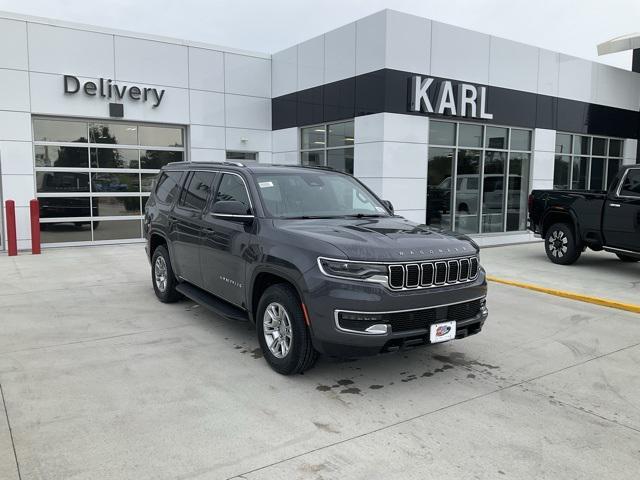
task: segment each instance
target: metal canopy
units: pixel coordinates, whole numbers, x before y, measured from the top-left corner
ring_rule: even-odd
[[[603,55],[636,49],[640,48],[640,33],[634,33],[617,37],[602,43],[597,46],[598,55]]]

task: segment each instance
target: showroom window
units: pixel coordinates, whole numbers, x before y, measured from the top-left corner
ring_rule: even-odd
[[[37,198],[40,204],[42,244],[54,244],[72,242],[112,242],[142,238],[142,215],[155,178],[160,168],[170,162],[185,161],[184,128],[130,123],[33,118],[33,124]]]
[[[527,202],[529,189],[532,142],[532,130],[468,123],[462,123],[431,120],[429,130],[429,146],[427,180],[427,204],[426,223],[432,226],[464,233],[484,233],[526,230]]]
[[[557,132],[556,137],[553,189],[588,190],[606,190],[613,181],[622,164],[623,146],[623,139],[567,134]]]
[[[302,165],[321,166],[327,166],[353,175],[354,143],[354,121],[345,122],[301,128],[301,144],[300,161]]]

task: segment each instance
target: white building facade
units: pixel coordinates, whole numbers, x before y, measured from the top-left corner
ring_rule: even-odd
[[[627,71],[393,11],[385,10],[272,55],[0,13],[0,199],[16,201],[18,248],[30,248],[29,200],[39,199],[43,246],[53,246],[140,241],[143,207],[158,169],[169,161],[257,161],[265,163],[327,165],[353,173],[380,196],[393,202],[397,213],[415,221],[474,235],[482,243],[526,241],[526,195],[534,188],[604,189],[622,163],[636,163],[640,100],[640,74]],[[6,249],[6,222],[3,216],[0,245]]]

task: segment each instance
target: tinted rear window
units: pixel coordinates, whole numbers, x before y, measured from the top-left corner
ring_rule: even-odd
[[[178,194],[180,187],[180,180],[183,172],[172,171],[167,172],[163,172],[158,181],[155,193],[156,199],[157,201],[168,204],[172,203]]]

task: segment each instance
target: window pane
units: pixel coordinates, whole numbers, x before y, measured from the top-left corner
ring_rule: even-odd
[[[328,146],[333,147],[353,145],[354,141],[354,122],[344,122],[342,123],[328,125]]]
[[[139,174],[135,173],[91,173],[92,191],[95,192],[140,192]]]
[[[158,178],[158,174],[142,174],[141,177],[141,191],[144,192],[151,192],[153,188],[153,182]]]
[[[53,218],[76,217],[87,217],[91,216],[91,205],[89,197],[57,197],[53,198],[47,197],[38,197],[40,218]]]
[[[34,119],[33,124],[35,141],[64,142],[78,142],[87,143],[87,138],[88,124],[84,122],[38,119]]]
[[[231,160],[257,160],[257,152],[251,152],[231,151],[226,151],[226,159]]]
[[[605,188],[604,184],[605,164],[605,159],[601,158],[592,158],[591,162],[590,181],[589,188],[592,190],[604,190]]]
[[[588,159],[587,157],[572,157],[573,167],[572,176],[571,189],[576,190],[585,190],[586,188],[587,169]]]
[[[556,150],[555,148],[556,153],[567,154],[571,154],[571,135],[567,134],[556,134]]]
[[[179,128],[148,126],[138,126],[139,144],[146,146],[169,147],[180,147],[184,146],[183,135],[183,129]]]
[[[581,155],[589,155],[590,151],[590,141],[591,137],[585,136],[578,136],[574,136],[573,153]]]
[[[481,152],[472,150],[458,150],[458,158],[455,207],[456,213],[455,230],[464,233],[478,233],[479,180],[480,174]]]
[[[511,150],[516,150],[531,151],[531,131],[526,130],[512,129],[511,132],[512,137],[511,140]]]
[[[213,182],[215,177],[215,172],[208,172],[196,171],[192,173],[187,181],[179,203],[184,207],[200,211],[204,208],[205,204],[213,186]]]
[[[141,150],[140,155],[141,169],[159,169],[168,164],[174,162],[179,162],[183,161],[184,152],[178,151]]]
[[[554,172],[554,189],[569,189],[570,160],[571,157],[566,155],[555,155]]]
[[[162,203],[171,204],[179,192],[181,187],[180,180],[181,182],[182,172],[164,172],[159,179],[156,191],[156,199]]]
[[[504,184],[504,175],[506,166],[507,152],[502,152],[486,151],[485,158],[483,188],[482,232],[500,232],[504,230],[503,224],[504,196],[505,185]]]
[[[90,221],[51,223],[41,223],[41,242],[44,244],[74,242],[86,242],[91,241],[91,226]]]
[[[301,152],[301,164],[311,166],[321,166],[325,165],[324,156],[324,151],[319,151]]]
[[[58,193],[73,192],[89,192],[89,173],[63,172],[36,172],[37,192],[41,193],[44,192]]]
[[[323,148],[326,146],[325,137],[325,126],[317,126],[315,127],[301,128],[301,148],[304,149],[319,148]]]
[[[607,139],[594,137],[593,139],[592,150],[592,155],[604,156],[608,153],[606,152],[607,144]]]
[[[486,130],[487,141],[486,146],[487,148],[504,149],[508,149],[508,129],[500,127],[487,127]]]
[[[623,182],[622,187],[620,191],[621,195],[636,197],[640,197],[640,170],[636,169],[633,169],[628,171]]]
[[[230,174],[224,174],[219,185],[215,201],[239,201],[245,205],[248,213],[250,213],[250,203],[247,191],[243,181],[239,176]]]
[[[609,142],[609,156],[614,157],[621,157],[622,155],[622,141],[620,140],[611,139]]]
[[[43,145],[35,145],[35,163],[37,167],[63,167],[88,168],[88,149],[84,147],[42,146]]]
[[[621,160],[617,159],[608,159],[607,174],[607,189],[613,184],[620,169],[621,164]]]
[[[456,124],[451,122],[429,121],[429,143],[435,145],[455,146],[455,130]]]
[[[427,189],[427,201],[426,224],[436,227],[449,230],[452,228],[451,222],[452,174],[454,150],[449,148],[445,148],[429,147]]]
[[[90,123],[89,128],[90,142],[94,143],[109,144],[113,144],[138,145],[138,127],[134,125],[121,124],[117,123],[113,124],[104,124]]]
[[[128,168],[137,169],[139,166],[138,150],[128,149],[117,149],[91,148],[91,168]]]
[[[481,148],[483,139],[483,128],[481,125],[471,124],[459,124],[459,137],[458,141],[460,146],[469,147],[474,147]]]
[[[95,241],[104,240],[113,240],[137,238],[141,238],[141,220],[102,220],[98,222],[94,220],[93,225],[93,235]]]
[[[353,175],[354,148],[345,148],[343,149],[333,149],[327,151],[327,166],[334,168],[336,170],[342,171]]]
[[[139,197],[92,197],[93,207],[93,216],[114,216],[135,215],[139,215],[141,214]]]
[[[527,209],[528,196],[529,188],[530,154],[522,153],[511,153],[509,163],[509,175],[507,205],[507,231],[526,231]]]

